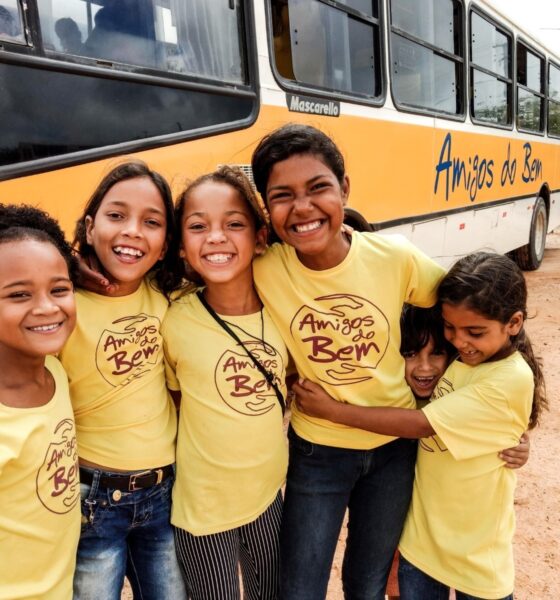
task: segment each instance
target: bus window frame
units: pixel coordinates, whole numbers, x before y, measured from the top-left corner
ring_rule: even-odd
[[[548,125],[547,100],[547,86],[548,88],[546,66],[547,62],[547,58],[543,53],[539,51],[521,35],[516,36],[515,55],[515,122],[517,131],[528,134],[545,137]],[[537,131],[519,127],[518,122],[518,92],[519,88],[539,97],[543,100],[542,129]],[[542,61],[541,78],[542,92],[537,92],[525,85],[519,83],[518,78],[517,65],[518,51],[517,47],[519,43],[525,47],[525,48]]]
[[[387,48],[389,60],[389,74],[391,94],[392,101],[396,109],[401,112],[444,119],[457,122],[465,122],[467,117],[467,104],[468,100],[467,89],[467,73],[468,63],[467,59],[466,12],[466,4],[465,0],[457,0],[462,8],[461,13],[462,23],[461,28],[463,56],[459,57],[391,25],[390,17],[387,21],[388,34],[387,41]],[[462,88],[460,98],[462,105],[462,112],[453,115],[449,113],[401,103],[397,101],[393,86],[393,76],[391,67],[392,63],[392,50],[390,37],[393,32],[402,37],[447,58],[451,59],[456,63],[463,64],[463,71],[460,83]],[[388,0],[389,12],[392,8],[392,1]]]
[[[550,68],[551,66],[555,68],[560,72],[560,64],[556,63],[553,59],[547,58],[546,63],[546,79],[545,83],[546,91],[546,133],[547,137],[554,139],[560,139],[560,132],[556,134],[550,132],[550,124],[548,107],[550,102],[551,102],[549,85],[550,75]],[[552,100],[552,102],[560,107],[560,100]]]
[[[252,99],[253,106],[250,114],[244,119],[192,130],[154,136],[140,140],[136,139],[80,151],[0,166],[0,181],[72,166],[129,153],[134,153],[248,128],[257,121],[260,110],[260,99],[254,11],[252,3],[243,2],[242,40],[245,45],[243,49],[248,83],[244,84],[223,82],[197,76],[179,75],[151,69],[126,65],[127,69],[122,69],[123,64],[51,51],[46,54],[42,41],[38,8],[34,0],[26,0],[27,18],[27,46],[20,43],[10,43],[8,48],[2,40],[0,44],[0,62],[56,72],[164,87]]]
[[[471,3],[468,16],[468,58],[469,100],[469,115],[472,123],[481,126],[508,131],[512,131],[515,129],[516,117],[516,100],[515,83],[516,85],[514,66],[516,63],[516,41],[514,32],[475,3]],[[510,46],[509,78],[505,78],[500,75],[474,63],[472,59],[472,46],[471,42],[472,34],[472,14],[474,13],[487,21],[499,31],[509,38]],[[493,123],[476,118],[474,112],[473,69],[491,76],[498,80],[510,85],[511,123],[504,125]]]
[[[272,0],[265,0],[267,45],[269,54],[269,64],[273,75],[280,89],[287,92],[368,106],[381,107],[385,104],[387,96],[387,79],[385,65],[385,12],[383,0],[376,0],[378,4],[378,15],[377,19],[341,3],[336,0],[315,0],[330,7],[334,8],[368,23],[378,27],[379,37],[379,53],[381,94],[376,97],[370,97],[363,95],[324,88],[287,79],[280,74],[276,66],[276,59],[275,55],[271,4]]]

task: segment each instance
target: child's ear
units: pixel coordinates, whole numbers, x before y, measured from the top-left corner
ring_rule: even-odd
[[[186,255],[185,249],[184,248],[182,243],[180,246],[179,253],[179,255],[181,259],[185,259]]]
[[[91,216],[87,215],[86,215],[84,220],[85,228],[86,240],[89,245],[93,245],[92,231],[93,227],[94,220]]]
[[[261,227],[256,233],[256,237],[255,250],[254,254],[257,256],[263,255],[266,250],[267,244],[268,231],[266,227]]]
[[[506,330],[509,335],[513,336],[517,335],[520,331],[523,325],[524,321],[524,316],[522,311],[516,311],[512,316],[506,326]]]
[[[347,204],[350,191],[350,181],[348,175],[345,174],[341,185],[341,192],[343,204],[344,207]]]

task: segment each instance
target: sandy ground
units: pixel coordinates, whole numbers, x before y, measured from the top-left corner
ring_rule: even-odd
[[[529,319],[527,326],[536,354],[543,359],[550,410],[544,416],[542,425],[531,434],[531,456],[527,465],[518,472],[518,483],[515,502],[517,519],[517,530],[514,541],[516,569],[516,600],[557,600],[560,596],[560,470],[555,460],[560,456],[560,374],[558,368],[560,361],[560,230],[548,236],[545,258],[539,271],[526,273],[529,290]],[[331,575],[327,600],[342,600],[340,577],[346,531],[343,527]],[[127,585],[121,600],[130,600],[132,596]]]

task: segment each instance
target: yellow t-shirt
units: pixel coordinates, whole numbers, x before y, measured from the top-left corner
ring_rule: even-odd
[[[437,435],[420,440],[413,497],[399,548],[404,557],[433,578],[464,593],[489,599],[501,598],[513,592],[514,582],[512,543],[515,525],[513,498],[516,479],[515,471],[506,468],[497,455],[500,450],[517,445],[520,437],[527,427],[533,399],[533,377],[531,369],[518,352],[508,358],[472,367],[458,361],[452,363],[438,384],[431,402],[423,410]]]
[[[72,586],[77,546],[80,532],[80,492],[75,429],[66,375],[56,357],[46,357],[46,367],[55,380],[55,394],[47,404],[33,408],[15,408],[0,404],[0,600],[71,600]]]
[[[173,490],[171,522],[195,535],[206,535],[235,528],[255,520],[274,500],[285,479],[287,467],[287,445],[283,430],[282,411],[275,393],[243,350],[212,318],[194,293],[173,303],[165,319],[163,327],[170,389],[182,390],[177,449],[177,476]],[[288,357],[285,345],[265,309],[262,313],[240,316],[221,316],[247,347],[257,355],[263,365],[276,376],[276,382],[286,397],[285,378]],[[262,344],[263,333],[266,344]]]
[[[160,328],[169,303],[146,279],[135,293],[121,297],[107,297],[81,290],[76,293],[78,323],[60,355],[69,379],[71,396],[75,414],[80,457],[105,467],[126,470],[139,470],[159,467],[174,462],[177,420],[175,409],[166,387],[163,354],[163,345]]]
[[[389,406],[414,408],[414,398],[404,379],[404,360],[400,353],[400,314],[404,302],[426,307],[434,304],[436,288],[445,271],[401,236],[386,236],[353,232],[350,251],[342,262],[329,270],[317,271],[305,267],[299,260],[293,247],[283,244],[276,244],[254,263],[255,282],[260,295],[284,339],[300,375],[321,385],[333,397],[359,406]],[[393,438],[307,416],[292,406],[292,424],[298,435],[312,442],[342,448],[367,449],[382,445]]]

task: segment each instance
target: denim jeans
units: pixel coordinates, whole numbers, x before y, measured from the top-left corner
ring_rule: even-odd
[[[399,561],[399,587],[401,600],[448,600],[449,596],[450,588],[427,575],[408,561],[401,555]],[[456,600],[484,600],[483,598],[467,594],[456,590],[455,592]],[[499,600],[513,600],[513,594],[511,594]]]
[[[342,580],[345,600],[383,600],[388,574],[407,512],[411,497],[417,446],[416,440],[399,439],[372,450],[353,450],[314,444],[301,438],[290,428],[288,435],[290,443],[290,455],[281,532],[281,599],[286,600],[321,600],[325,598],[334,553],[347,506],[349,511],[348,533],[343,564]]]
[[[173,481],[171,476],[161,484],[131,492],[121,492],[99,486],[99,477],[110,473],[87,468],[93,475],[92,485],[81,484],[82,529],[78,549],[76,569],[74,579],[74,600],[120,600],[125,575],[129,579],[135,600],[186,600],[187,596],[176,555],[173,532],[170,522],[171,492]]]

